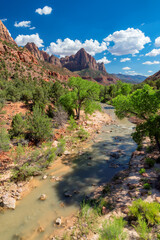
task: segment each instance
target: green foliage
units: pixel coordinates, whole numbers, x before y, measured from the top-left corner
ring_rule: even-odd
[[[43,141],[51,138],[52,134],[52,127],[51,120],[45,114],[38,105],[33,108],[33,113],[28,114],[27,118],[28,134],[29,137],[32,141],[37,142]]]
[[[155,162],[155,160],[150,158],[146,158],[145,161],[145,163],[149,166],[147,167],[151,167],[150,168],[154,166]]]
[[[73,113],[75,109],[77,119],[81,118],[80,117],[80,112],[83,108],[84,109],[86,113],[92,113],[97,109],[98,105],[94,103],[97,101],[99,101],[99,97],[100,89],[99,85],[93,82],[81,79],[80,77],[71,77],[69,81],[69,86],[71,89],[71,91],[70,91],[61,97],[60,98],[60,102],[65,108],[69,115],[73,114]]]
[[[78,126],[76,122],[76,121],[73,116],[70,116],[70,120],[67,122],[69,123],[68,130],[72,131],[78,128]]]
[[[147,240],[151,239],[150,238],[149,234],[151,231],[150,227],[149,229],[147,224],[146,222],[142,217],[138,217],[137,226],[134,226],[135,229],[138,233],[140,237],[140,239]]]
[[[131,207],[129,207],[129,215],[136,218],[138,221],[138,219],[142,219],[145,220],[148,226],[151,225],[159,224],[160,222],[160,207],[159,203],[155,202],[150,203],[148,202],[143,201],[142,199],[139,199],[133,202]]]
[[[61,96],[65,94],[66,90],[65,89],[60,82],[56,81],[53,85],[51,89],[51,99],[54,104],[57,104],[58,103]]]
[[[9,150],[9,148],[10,140],[9,135],[6,129],[4,128],[0,128],[0,151],[4,151],[4,152]]]
[[[150,190],[151,188],[151,187],[149,183],[144,183],[143,188],[147,190]]]
[[[140,174],[142,174],[146,172],[147,171],[143,168],[142,167],[139,171]]]
[[[81,125],[80,128],[77,133],[78,138],[82,141],[85,141],[87,138],[88,140],[89,134]]]
[[[101,229],[100,232],[100,236],[99,240],[126,240],[127,238],[127,236],[125,232],[124,231],[124,227],[126,224],[126,222],[124,221],[122,217],[118,218],[114,217],[113,220],[109,220],[104,222],[103,225],[102,231]]]
[[[21,114],[16,114],[13,118],[11,125],[11,130],[10,128],[9,133],[11,137],[11,138],[16,137],[23,135],[24,135],[26,126],[26,123]]]

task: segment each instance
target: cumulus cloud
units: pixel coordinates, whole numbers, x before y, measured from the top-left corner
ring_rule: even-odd
[[[28,42],[32,42],[36,44],[38,48],[39,47],[43,47],[43,40],[41,39],[40,38],[38,33],[30,35],[18,35],[15,40],[17,44],[21,46],[25,46]]]
[[[14,25],[16,27],[30,27],[31,25],[31,21],[22,21],[18,23],[17,20]]]
[[[150,62],[152,61],[147,61],[142,64],[147,65],[153,65],[160,64],[160,61],[156,61]]]
[[[128,67],[124,67],[121,69],[126,70],[130,70],[132,68]]]
[[[125,74],[132,75],[143,75],[140,73],[138,73],[134,71],[126,71]]]
[[[118,60],[116,59],[118,58],[114,58],[114,61]]]
[[[124,62],[129,61],[132,59],[130,58],[121,58],[120,62]]]
[[[153,49],[152,51],[146,54],[146,56],[149,56],[154,57],[158,55],[160,55],[160,49]]]
[[[44,15],[42,14],[47,15],[51,14],[51,13],[53,9],[51,7],[47,6],[43,7],[45,8],[40,8],[36,9],[36,11],[35,12],[41,15]]]
[[[79,49],[84,48],[87,52],[93,56],[97,53],[100,53],[106,50],[107,48],[107,43],[104,42],[100,43],[96,40],[90,39],[91,40],[87,40],[83,43],[79,40],[75,40],[75,41],[68,38],[67,38],[63,41],[60,39],[59,39],[55,42],[51,42],[49,47],[48,47],[46,51],[50,54],[54,54],[59,56],[62,57],[71,55],[76,53]]]
[[[145,35],[141,30],[132,28],[128,28],[127,30],[123,30],[117,31],[112,34],[111,34],[106,38],[103,40],[107,42],[112,42],[115,44],[112,46],[108,48],[109,52],[113,55],[119,56],[124,55],[131,54],[133,55],[139,53],[139,51],[143,49],[145,44],[151,42],[150,38],[145,36]]]
[[[159,37],[155,39],[155,45],[156,47],[160,47],[160,37]]]
[[[7,20],[7,18],[2,18],[4,19],[0,19],[2,22],[6,22]]]
[[[149,69],[148,73],[152,73],[154,71],[150,70]]]
[[[98,63],[102,63],[103,61],[104,64],[108,64],[112,62],[105,57],[104,57],[101,59],[97,60]]]

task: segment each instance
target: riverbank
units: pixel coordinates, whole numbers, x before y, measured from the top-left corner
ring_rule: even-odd
[[[110,124],[112,121],[110,116],[103,112],[99,112],[97,111],[92,115],[87,118],[83,112],[81,119],[78,123],[78,125],[83,126],[84,130],[89,134],[88,138],[84,141],[76,141],[72,142],[74,134],[75,134],[75,130],[71,131],[67,131],[68,123],[62,128],[55,130],[55,136],[52,145],[56,147],[58,143],[58,139],[62,137],[66,139],[66,148],[63,156],[58,158],[49,168],[52,169],[54,168],[55,164],[59,164],[59,161],[63,161],[63,157],[71,155],[75,155],[80,154],[80,152],[86,148],[91,144],[91,140],[94,139],[95,134],[99,134],[100,130],[104,124]],[[12,175],[12,172],[15,166],[13,162],[10,158],[11,152],[9,153],[4,153],[0,155],[2,163],[5,158],[5,165],[1,164],[1,168],[0,189],[0,200],[1,210],[7,208],[15,209],[17,203],[22,199],[28,194],[36,187],[38,183],[36,182],[35,178],[31,177],[26,181],[21,181],[17,183],[11,182],[10,179]],[[46,174],[44,172],[42,176]]]

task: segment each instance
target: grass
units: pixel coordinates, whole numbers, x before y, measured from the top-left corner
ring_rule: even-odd
[[[127,235],[124,231],[124,227],[126,224],[126,223],[123,219],[122,217],[118,218],[114,217],[113,220],[109,220],[104,222],[102,228],[102,230],[100,230],[100,235],[99,240],[125,240],[127,239]]]

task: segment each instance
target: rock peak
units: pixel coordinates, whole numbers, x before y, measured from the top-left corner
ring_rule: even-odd
[[[4,41],[11,42],[15,44],[16,44],[12,37],[11,37],[9,32],[7,28],[5,26],[1,20],[0,21],[0,39]]]

